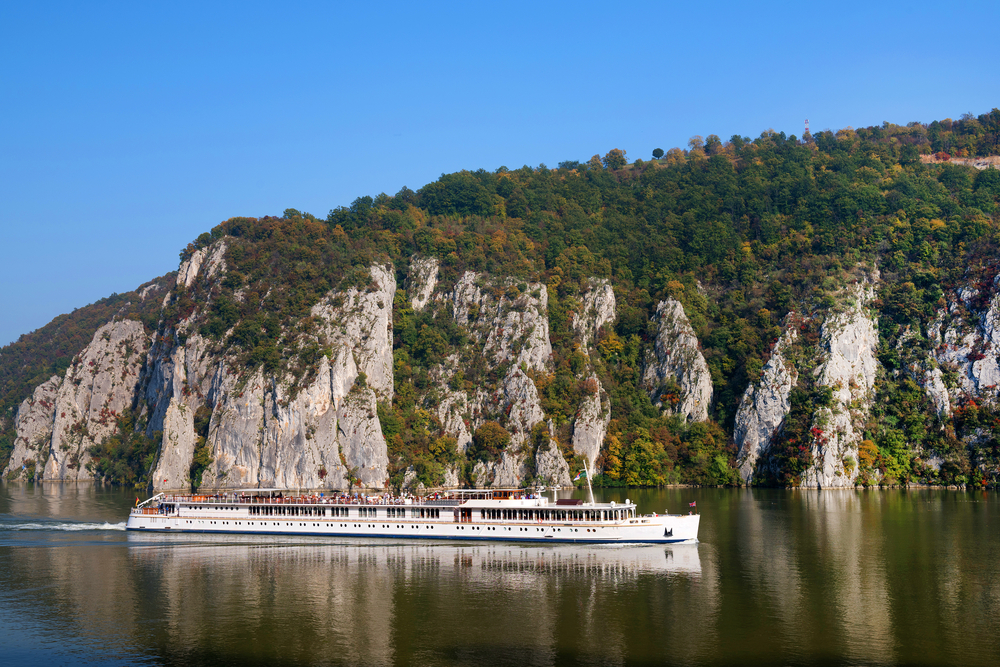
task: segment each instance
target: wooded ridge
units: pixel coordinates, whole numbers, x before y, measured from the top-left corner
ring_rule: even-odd
[[[289,208],[279,217],[228,219],[184,248],[178,273],[74,312],[0,350],[0,467],[8,478],[98,480],[155,487],[272,485],[317,488],[568,483],[587,463],[605,485],[752,484],[823,487],[916,483],[994,486],[1000,475],[997,387],[1000,382],[1000,294],[997,257],[1000,174],[990,157],[1000,154],[1000,109],[979,117],[821,132],[801,139],[768,130],[756,138],[693,137],[686,150],[655,151],[661,158],[631,161],[618,148],[584,162],[447,174],[420,189],[360,198],[322,218]]]

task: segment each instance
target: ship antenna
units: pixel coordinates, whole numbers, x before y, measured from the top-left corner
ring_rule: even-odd
[[[590,505],[592,506],[595,504],[594,499],[591,482],[591,476],[587,467],[585,456],[583,462],[585,470],[585,474],[587,479],[588,492]]]

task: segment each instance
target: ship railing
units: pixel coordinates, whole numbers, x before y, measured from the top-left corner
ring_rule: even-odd
[[[190,502],[207,504],[230,505],[234,503],[260,505],[293,505],[356,506],[390,506],[399,507],[417,505],[456,506],[464,502],[456,499],[387,498],[366,498],[314,497],[292,496],[284,497],[242,496],[226,496],[174,494],[161,496],[160,502]]]

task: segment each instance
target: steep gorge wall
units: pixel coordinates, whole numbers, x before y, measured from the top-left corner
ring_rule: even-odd
[[[863,437],[863,430],[873,398],[878,364],[876,350],[878,346],[877,322],[869,307],[876,294],[873,285],[862,283],[849,292],[846,311],[830,315],[823,324],[822,337],[825,358],[819,369],[817,385],[832,389],[833,405],[819,409],[814,418],[812,452],[814,464],[803,477],[803,486],[820,488],[853,487],[858,473],[858,448]]]
[[[151,352],[145,394],[152,411],[148,432],[162,431],[164,444],[153,477],[155,488],[181,488],[189,484],[189,470],[198,438],[194,425],[194,414],[205,405],[212,410],[206,440],[213,462],[203,475],[203,485],[214,488],[273,486],[285,488],[341,488],[350,475],[368,487],[380,487],[386,479],[388,462],[375,402],[390,399],[393,393],[391,307],[396,285],[392,267],[375,265],[370,268],[371,281],[367,288],[332,292],[311,309],[315,325],[314,342],[328,351],[304,381],[291,376],[265,377],[259,370],[246,375],[224,349],[206,343],[197,333],[185,336],[187,323],[183,321],[166,345]],[[212,280],[225,266],[207,261],[205,279]],[[183,266],[178,280],[192,281],[190,266]]]
[[[195,323],[210,304],[201,302],[189,317],[148,337],[137,321],[114,321],[101,328],[64,376],[43,382],[17,411],[15,447],[4,476],[26,476],[31,468],[43,480],[90,480],[88,448],[114,433],[116,416],[133,405],[145,418],[147,436],[163,436],[152,477],[156,489],[187,488],[196,447],[205,446],[213,461],[201,476],[204,487],[345,488],[351,481],[381,489],[389,477],[389,459],[378,412],[378,402],[390,403],[394,398],[393,307],[398,282],[393,266],[371,265],[368,285],[330,291],[310,309],[311,327],[296,343],[312,342],[325,352],[305,374],[266,376],[261,370],[247,371],[230,349],[201,335]],[[421,396],[461,452],[469,452],[475,430],[488,420],[499,421],[511,434],[510,444],[497,459],[477,464],[472,480],[480,486],[517,486],[529,478],[553,484],[570,484],[568,458],[580,456],[594,473],[613,413],[609,398],[589,360],[576,379],[588,387],[567,424],[553,424],[546,416],[533,378],[553,373],[546,285],[466,272],[448,284],[435,257],[414,257],[402,285],[406,300],[414,310],[448,318],[468,332],[467,346],[448,350],[443,362],[431,370],[432,387]],[[817,314],[822,324],[817,347],[799,351],[798,322],[787,322],[759,376],[747,389],[737,411],[733,433],[741,478],[750,484],[772,441],[780,436],[791,407],[791,393],[806,373],[813,386],[830,389],[831,403],[812,414],[811,467],[801,476],[803,486],[824,488],[855,485],[859,447],[879,373],[877,323],[872,311],[876,282],[862,282],[844,289],[834,310]],[[933,348],[924,363],[910,369],[944,415],[967,396],[995,402],[1000,378],[1000,297],[994,284],[989,295],[968,287],[959,291],[927,332]],[[655,335],[643,354],[642,386],[661,409],[689,422],[707,420],[713,397],[711,374],[681,303],[670,298],[659,304],[650,326]],[[570,299],[569,326],[576,346],[589,355],[601,329],[615,323],[617,303],[610,282],[591,278]],[[182,262],[175,286],[178,291],[223,280],[227,272],[224,238]],[[494,384],[456,384],[452,379],[473,362],[501,372]],[[445,478],[457,485],[458,469],[450,469]],[[207,420],[208,429],[198,431],[198,414]]]
[[[878,276],[875,272],[872,277],[842,289],[834,307],[815,314],[822,322],[818,341],[812,345],[799,345],[798,327],[808,327],[809,321],[791,315],[786,319],[783,333],[775,344],[758,380],[752,382],[743,395],[734,423],[734,440],[738,448],[737,463],[741,477],[746,484],[759,480],[759,466],[764,465],[775,439],[783,435],[786,421],[792,409],[791,396],[794,387],[805,385],[829,395],[829,404],[813,406],[809,431],[803,435],[812,462],[802,473],[800,482],[803,487],[814,488],[854,487],[858,473],[858,451],[869,416],[879,369],[876,353],[879,343],[877,322],[871,304],[875,297]]]
[[[772,349],[770,358],[763,368],[760,380],[750,385],[742,397],[735,419],[733,437],[738,450],[738,466],[741,477],[746,484],[752,482],[757,461],[768,452],[772,440],[779,432],[791,408],[790,394],[798,379],[798,372],[793,360],[786,358],[789,348],[797,338],[795,322],[786,324],[784,332]]]
[[[86,467],[91,458],[88,449],[111,435],[117,427],[117,417],[133,405],[136,387],[149,341],[141,323],[131,320],[109,322],[98,329],[89,345],[76,357],[63,378],[52,377],[37,388],[31,397],[21,404],[15,423],[17,435],[14,452],[4,472],[5,477],[20,476],[32,463],[38,477],[45,480],[90,481],[93,475]]]
[[[654,319],[658,328],[654,349],[648,352],[643,377],[643,387],[657,406],[680,416],[686,421],[706,421],[711,404],[713,391],[710,372],[697,339],[680,302],[673,298],[659,303]],[[678,390],[676,395],[667,394],[674,384]]]

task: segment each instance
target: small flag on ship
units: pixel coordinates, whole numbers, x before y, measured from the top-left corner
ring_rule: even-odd
[[[690,502],[689,505],[691,507],[696,507],[696,502]]]
[[[140,499],[137,495],[136,500],[136,506],[138,506],[140,502]]]
[[[578,473],[576,477],[574,477],[573,481],[577,481],[582,478],[580,477],[584,477],[586,476],[586,472],[585,470]]]

